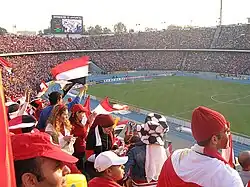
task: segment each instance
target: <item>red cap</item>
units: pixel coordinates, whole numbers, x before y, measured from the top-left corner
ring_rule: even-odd
[[[72,107],[71,112],[74,113],[81,111],[84,112],[88,112],[88,109],[84,107],[82,107],[84,106],[80,104],[76,104]]]
[[[72,102],[72,98],[70,96],[68,99],[68,102]]]
[[[111,115],[107,115],[101,114],[99,115],[95,118],[95,119],[93,123],[93,126],[97,126],[98,125],[104,128],[106,128],[110,127],[114,125],[114,120],[112,116]]]
[[[204,141],[209,139],[210,138],[214,135],[218,134],[228,128],[228,123],[223,115],[218,112],[208,108],[201,106],[200,106],[193,111],[191,124],[191,128],[194,139],[198,142]]]
[[[52,143],[52,138],[46,133],[40,132],[36,132],[34,133],[27,133],[15,135],[11,136],[12,147],[14,160],[22,160],[29,159],[37,157],[44,157],[69,163],[74,163],[78,161],[78,159],[63,151],[62,151],[58,145]]]

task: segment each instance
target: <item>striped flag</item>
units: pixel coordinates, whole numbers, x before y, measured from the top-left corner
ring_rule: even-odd
[[[83,57],[66,61],[58,65],[51,70],[52,75],[56,81],[66,81],[71,82],[62,88],[64,97],[70,89],[77,83],[82,85],[86,84],[86,77],[88,76],[89,58],[88,56],[83,56]]]
[[[127,105],[123,105],[115,104],[111,105],[107,96],[105,99],[100,102],[100,104],[92,111],[98,114],[104,114],[119,113],[123,114],[123,112],[128,112],[128,108],[129,109]]]
[[[75,83],[85,84],[85,82],[86,82],[84,78],[88,76],[89,57],[87,56],[83,56],[83,57],[76,59],[66,61],[58,65],[51,70],[52,76],[57,80],[66,80]]]
[[[9,62],[5,60],[1,57],[0,58],[0,65],[6,69],[10,74],[12,69],[12,64]]]
[[[10,135],[8,129],[8,123],[6,111],[4,96],[3,89],[2,80],[1,69],[0,71],[0,118],[0,122],[1,126],[0,131],[0,139],[1,137],[0,144],[0,169],[1,175],[0,182],[1,186],[6,187],[15,187],[16,185],[14,168],[12,150],[11,146]]]
[[[88,109],[87,116],[90,116],[91,112],[90,101],[90,96],[88,96],[86,100],[85,101],[85,102],[83,106]]]
[[[45,94],[48,89],[48,85],[44,82],[46,81],[42,81],[40,85],[40,90],[37,96],[37,97],[41,97]]]

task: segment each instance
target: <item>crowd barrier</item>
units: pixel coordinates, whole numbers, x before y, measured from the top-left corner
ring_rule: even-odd
[[[249,53],[250,51],[250,50],[242,50],[224,49],[168,49],[162,48],[164,49],[103,49],[85,50],[73,50],[55,51],[46,51],[30,52],[26,52],[10,53],[0,54],[0,57],[17,56],[28,55],[32,55],[51,54],[72,53],[83,53],[102,52],[138,52],[153,51],[157,52],[161,51],[170,52],[220,52],[239,53]]]

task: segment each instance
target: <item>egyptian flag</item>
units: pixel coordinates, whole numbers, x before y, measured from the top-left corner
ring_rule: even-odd
[[[86,82],[86,77],[88,76],[89,58],[88,56],[84,56],[82,57],[77,59],[69,60],[58,65],[51,70],[51,72],[53,76],[56,80],[66,80],[75,83],[79,83],[84,85]]]
[[[70,89],[77,83],[82,84],[82,85],[86,84],[86,78],[88,75],[89,61],[89,57],[87,56],[83,56],[83,57],[66,61],[58,65],[51,70],[52,75],[55,80],[60,81],[68,81],[69,83],[64,86],[62,90],[63,90],[63,95],[65,96]]]
[[[16,187],[15,173],[14,170],[13,156],[10,138],[10,134],[8,128],[8,123],[6,110],[4,97],[2,81],[1,69],[0,72],[0,118],[0,122],[1,126],[0,131],[0,169],[1,175],[0,182],[1,186],[6,187]]]
[[[10,132],[15,133],[13,134],[18,134],[30,132],[34,129],[37,123],[37,121],[34,116],[28,115],[21,115],[23,116],[19,116],[9,121],[9,128]]]
[[[98,114],[104,114],[119,113],[128,112],[128,108],[129,109],[127,105],[111,104],[110,103],[108,97],[105,98],[105,99],[100,102],[100,104],[91,112],[94,112]]]
[[[5,60],[1,57],[0,58],[0,65],[10,73],[11,73],[12,68],[12,64]]]
[[[39,93],[38,93],[37,97],[40,97],[44,95],[48,89],[48,85],[44,82],[46,81],[42,81],[39,87],[40,87]]]
[[[6,101],[5,106],[7,110],[8,121],[9,120],[10,120],[18,116],[20,110],[20,106],[17,102],[9,101],[11,102],[7,102]]]
[[[84,105],[83,105],[86,109],[87,107],[88,113],[87,111],[87,116],[90,116],[91,112],[90,101],[90,94],[85,101]]]

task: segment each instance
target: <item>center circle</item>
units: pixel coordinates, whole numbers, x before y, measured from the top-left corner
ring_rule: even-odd
[[[250,103],[234,103],[234,101],[244,99],[248,97],[250,97],[250,94],[244,96],[238,97],[233,98],[227,101],[222,101],[218,99],[216,99],[216,97],[221,96],[227,96],[234,95],[238,95],[238,93],[233,93],[231,94],[217,94],[213,95],[209,98],[212,98],[210,99],[218,103],[223,104],[227,104],[241,106],[250,106]]]

